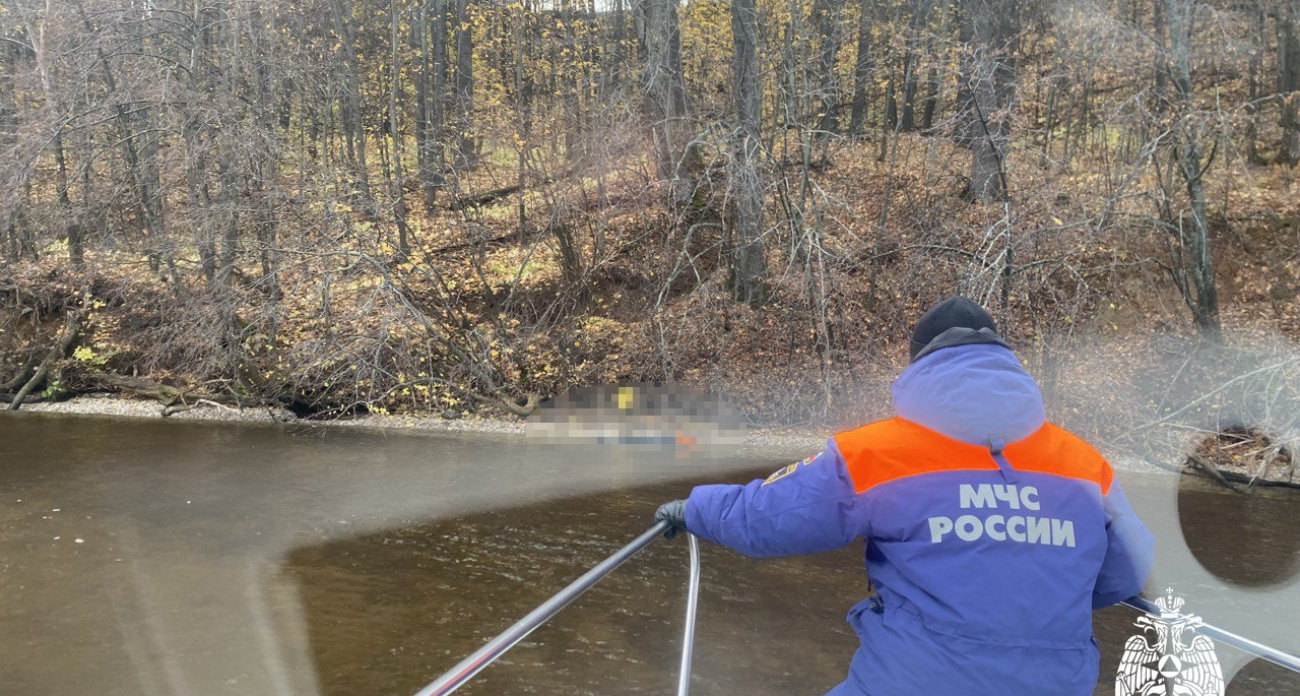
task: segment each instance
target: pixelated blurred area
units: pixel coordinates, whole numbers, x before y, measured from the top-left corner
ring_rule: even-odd
[[[673,448],[683,453],[706,454],[744,443],[747,437],[747,424],[739,410],[719,396],[680,386],[654,382],[575,388],[542,405],[525,426],[527,436],[538,441],[571,444],[613,445],[657,449]]]

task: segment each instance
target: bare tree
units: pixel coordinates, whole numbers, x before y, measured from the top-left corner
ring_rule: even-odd
[[[406,258],[410,253],[404,193],[403,167],[402,163],[403,151],[402,137],[398,121],[398,95],[400,76],[400,65],[398,19],[396,0],[389,0],[389,7],[391,34],[390,44],[391,52],[388,110],[390,135],[392,144],[393,178],[391,195],[393,202],[393,217],[398,230],[398,253],[401,258]]]
[[[1175,167],[1184,185],[1187,199],[1184,211],[1174,211],[1171,206],[1166,206],[1165,221],[1175,239],[1173,266],[1174,277],[1199,329],[1208,337],[1217,338],[1220,332],[1219,308],[1206,207],[1204,176],[1209,166],[1202,149],[1201,121],[1195,112],[1191,54],[1195,0],[1164,0],[1163,5],[1168,32],[1165,65],[1173,91],[1170,97],[1170,109],[1175,119],[1170,135],[1172,141],[1171,168]]]
[[[1016,3],[1006,0],[964,0],[971,39],[967,66],[966,135],[972,151],[968,200],[985,202],[1002,200],[1007,196],[1003,155],[1011,135],[1011,112],[1014,95],[1014,43],[1017,33]]]
[[[916,106],[919,92],[921,72],[919,64],[922,58],[923,39],[930,17],[932,0],[913,0],[909,7],[911,17],[906,42],[902,72],[908,77],[903,81],[901,112],[899,119],[899,129],[904,132],[910,132],[916,129]]]
[[[682,75],[677,3],[673,0],[638,0],[637,7],[646,54],[643,80],[644,86],[643,110],[651,124],[658,174],[661,179],[669,182],[669,199],[675,205],[684,204],[692,194],[687,161],[689,134],[685,119],[685,90]]]
[[[1292,166],[1300,163],[1300,3],[1296,0],[1281,0],[1278,12],[1278,40],[1277,44],[1278,90],[1281,96],[1281,116],[1282,138],[1276,161]]]
[[[455,0],[455,11],[453,21],[456,50],[455,77],[454,83],[456,111],[456,129],[455,148],[459,166],[469,168],[475,165],[477,158],[477,146],[473,131],[472,119],[474,106],[474,29],[470,12],[471,0]]]
[[[356,185],[352,193],[353,200],[360,204],[368,217],[373,218],[375,214],[374,203],[370,187],[365,128],[362,112],[362,84],[356,44],[357,40],[357,26],[352,0],[330,0],[330,8],[338,37],[338,50],[343,60],[343,94],[339,116],[343,132],[345,152]]]
[[[762,97],[758,66],[758,42],[755,0],[732,0],[733,68],[733,91],[736,109],[735,145],[729,170],[730,190],[735,200],[737,247],[733,273],[733,289],[736,299],[747,304],[756,304],[765,299],[764,280],[766,272],[766,261],[763,240],[763,189],[758,172],[759,151],[761,147],[760,116]]]
[[[819,139],[824,142],[837,131],[840,94],[840,85],[835,70],[837,58],[843,41],[841,28],[844,0],[815,0],[811,10],[812,23],[817,29],[820,39],[820,44],[816,66],[818,88],[817,113],[817,127]]]
[[[49,43],[56,31],[47,31],[47,23],[52,20],[48,1],[43,11],[38,11],[33,8],[17,6],[35,62],[39,77],[47,118],[51,121],[50,128],[53,132],[51,142],[55,164],[56,198],[68,243],[69,261],[74,268],[80,269],[84,267],[84,250],[83,231],[72,206],[69,194],[70,184],[64,140],[64,132],[68,124],[70,108],[62,103],[61,95],[56,92],[56,78]]]
[[[95,50],[107,93],[118,100],[114,111],[120,146],[127,165],[129,179],[135,194],[137,224],[141,235],[146,241],[147,254],[151,268],[156,271],[164,258],[163,244],[161,238],[164,229],[163,210],[164,195],[161,190],[160,175],[157,159],[157,130],[149,126],[150,110],[146,108],[133,109],[128,106],[129,100],[120,97],[116,70],[102,43],[96,43]],[[133,43],[138,53],[143,53],[143,21],[126,21],[121,24],[132,28],[131,33],[122,40]],[[78,0],[77,9],[87,34],[100,37],[82,3]],[[130,16],[132,8],[124,8],[122,12]],[[171,268],[171,256],[167,254],[166,262]]]
[[[446,186],[445,125],[446,116],[447,48],[448,0],[424,0],[421,4],[420,25],[422,70],[417,94],[423,97],[419,113],[423,114],[420,145],[422,156],[420,173],[426,209],[433,207],[436,192]]]
[[[853,75],[853,86],[850,121],[848,130],[851,135],[859,135],[866,122],[868,102],[868,87],[872,72],[871,31],[874,0],[859,0],[857,24],[856,54]]]

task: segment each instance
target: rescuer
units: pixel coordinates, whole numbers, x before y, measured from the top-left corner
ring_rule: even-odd
[[[1132,510],[1106,459],[1081,439],[1046,421],[1040,392],[979,304],[954,296],[931,307],[917,323],[910,344],[911,362],[891,388],[897,416],[834,435],[821,453],[746,485],[700,485],[687,498],[662,505],[654,517],[693,534],[753,557],[826,551],[864,538],[866,571],[875,593],[849,609],[848,621],[861,639],[845,680],[827,696],[1082,696],[1092,693],[1098,677],[1099,652],[1091,631],[1091,611],[1139,594],[1152,562],[1152,536]]]

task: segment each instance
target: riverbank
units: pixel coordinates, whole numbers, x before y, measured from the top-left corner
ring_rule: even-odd
[[[268,407],[239,408],[215,404],[201,404],[192,409],[167,416],[166,420],[209,422],[231,422],[255,424],[290,424],[314,428],[348,427],[384,430],[475,433],[521,437],[525,435],[525,421],[471,416],[450,420],[436,415],[413,415],[375,414],[326,420],[297,419],[290,412]],[[110,394],[95,394],[76,397],[62,402],[25,404],[22,409],[27,412],[152,420],[163,420],[163,407],[155,401],[132,399]],[[829,431],[791,428],[758,428],[749,430],[749,436],[742,447],[780,456],[802,457],[824,448]]]
[[[295,419],[290,413],[263,407],[241,409],[218,405],[201,405],[193,409],[167,416],[166,420],[198,422],[217,422],[271,425],[293,425],[309,428],[357,428],[396,431],[474,433],[515,438],[525,437],[525,421],[475,417],[447,419],[436,416],[376,414],[330,420]],[[163,420],[161,405],[156,402],[126,398],[108,393],[76,397],[63,402],[26,404],[22,410],[26,412],[143,420]],[[761,427],[750,429],[746,441],[739,447],[740,453],[752,456],[801,458],[824,449],[830,429]],[[1157,465],[1139,458],[1118,453],[1107,453],[1113,468],[1134,473],[1176,474],[1176,467]]]

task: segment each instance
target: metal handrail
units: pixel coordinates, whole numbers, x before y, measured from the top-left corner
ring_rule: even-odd
[[[1300,672],[1300,656],[1284,652],[1201,621],[1196,622],[1197,632],[1201,634],[1296,672]],[[1171,612],[1166,612],[1152,602],[1140,596],[1135,596],[1121,602],[1127,606],[1155,617],[1168,617]]]
[[[659,522],[625,546],[581,576],[517,622],[418,692],[414,696],[444,696],[454,691],[553,616],[614,569],[671,528],[669,522]],[[691,557],[691,577],[688,601],[686,637],[682,659],[682,674],[679,679],[679,696],[686,696],[686,689],[689,681],[690,653],[693,642],[694,618],[699,578],[699,560],[698,545],[694,536],[689,534]]]
[[[601,562],[421,690],[414,696],[445,696],[458,688],[628,559],[670,529],[670,522],[659,522],[612,555]],[[700,575],[700,559],[698,539],[688,533],[690,568],[682,652],[678,678],[678,696],[688,696]],[[1209,624],[1198,619],[1196,623],[1198,633],[1291,670],[1300,673],[1300,656],[1279,650]],[[1121,602],[1126,606],[1155,617],[1168,617],[1170,613],[1141,596],[1135,596]]]
[[[682,653],[679,670],[678,696],[688,696],[696,612],[700,577],[700,557],[698,541],[695,535],[688,534],[690,561],[690,569]]]

